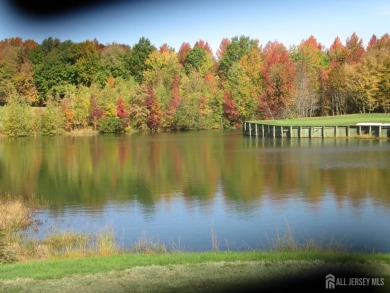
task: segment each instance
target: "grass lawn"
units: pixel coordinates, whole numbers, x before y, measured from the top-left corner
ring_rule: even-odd
[[[173,253],[149,255],[145,254],[123,254],[114,256],[73,259],[50,260],[8,264],[0,265],[0,292],[7,292],[279,292],[299,288],[304,288],[320,292],[325,290],[325,278],[328,273],[341,278],[376,278],[385,285],[364,287],[365,292],[389,292],[390,286],[390,254],[361,254],[305,252],[207,252],[205,253]],[[335,289],[349,289],[345,287]],[[350,289],[357,290],[356,286]]]
[[[257,122],[261,124],[266,124],[280,126],[339,126],[354,125],[358,123],[366,122],[381,123],[390,123],[390,114],[376,113],[374,114],[355,114],[335,116],[316,117],[308,118],[285,119],[281,120],[265,120],[249,121],[252,122]]]

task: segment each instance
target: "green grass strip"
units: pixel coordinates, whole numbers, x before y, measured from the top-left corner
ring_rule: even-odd
[[[0,280],[10,280],[20,278],[26,278],[40,280],[61,278],[74,275],[85,275],[115,271],[119,271],[141,266],[191,265],[212,262],[260,261],[273,262],[292,260],[306,261],[319,260],[327,262],[356,262],[360,263],[379,262],[390,265],[390,254],[372,254],[338,253],[300,252],[207,252],[203,253],[174,253],[147,255],[148,254],[125,254],[101,257],[92,257],[76,259],[66,259],[24,262],[0,265]]]
[[[373,114],[356,114],[333,116],[320,117],[304,118],[288,119],[278,120],[265,120],[249,121],[252,122],[256,122],[262,124],[280,126],[340,126],[355,125],[358,123],[370,123],[368,122],[377,123],[390,123],[390,114],[375,113]]]

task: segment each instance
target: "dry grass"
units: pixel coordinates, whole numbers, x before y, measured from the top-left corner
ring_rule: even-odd
[[[72,131],[68,132],[66,132],[66,135],[71,136],[93,136],[99,134],[99,132],[90,127],[84,127],[86,128],[73,129]]]
[[[94,255],[113,255],[119,252],[115,239],[115,235],[113,229],[105,228],[100,232],[93,235],[89,235],[67,231],[53,231],[47,238],[40,240],[32,240],[21,233],[19,233],[36,224],[35,230],[39,224],[32,217],[41,204],[35,197],[24,199],[20,197],[16,198],[6,196],[0,199],[0,262],[23,261],[38,259],[45,259],[69,257],[82,257]]]
[[[6,232],[15,231],[29,227],[32,223],[32,210],[30,206],[24,200],[20,199],[13,200],[9,198],[0,199],[0,231]]]
[[[11,198],[10,196],[6,196],[0,199],[0,263],[11,262],[17,260],[19,257],[17,248],[20,237],[17,233],[19,231],[27,228],[33,224],[33,220],[32,215],[34,211],[34,206],[38,206],[33,198],[28,199],[16,198]]]
[[[324,240],[319,243],[313,239],[309,239],[303,242],[299,242],[294,235],[292,227],[287,223],[287,232],[283,235],[277,235],[271,242],[269,248],[270,251],[287,252],[349,252],[350,248],[346,245],[338,241],[331,239],[326,245]]]
[[[89,235],[81,233],[77,233],[70,231],[60,231],[54,232],[49,236],[41,240],[27,240],[20,237],[15,239],[10,245],[12,252],[16,255],[18,260],[23,261],[42,259],[75,258],[95,256],[106,256],[121,253],[115,242],[114,232],[110,230],[105,231],[94,235]]]
[[[167,251],[166,247],[157,240],[156,241],[149,237],[145,234],[143,234],[139,240],[135,243],[131,250],[132,252],[136,253],[151,254],[162,253],[166,253]]]
[[[213,226],[211,229],[211,246],[213,251],[219,251],[219,243],[217,234]]]

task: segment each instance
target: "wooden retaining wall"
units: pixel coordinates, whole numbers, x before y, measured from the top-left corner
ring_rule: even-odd
[[[257,122],[243,122],[243,135],[264,138],[325,138],[348,137],[361,137],[363,136],[390,139],[390,125],[360,125],[338,126],[280,126],[256,123]]]

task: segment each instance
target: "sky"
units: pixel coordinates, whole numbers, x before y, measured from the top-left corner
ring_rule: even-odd
[[[367,44],[374,33],[378,38],[386,33],[390,33],[390,0],[372,0],[368,1],[352,0],[299,0],[241,0],[237,1],[225,0],[199,0],[195,1],[175,0],[150,0],[128,1],[124,0],[98,1],[87,0],[84,5],[64,6],[59,9],[49,7],[42,11],[38,7],[22,6],[27,3],[44,3],[44,1],[0,0],[0,39],[15,37],[34,40],[40,44],[45,38],[51,37],[76,42],[96,39],[103,44],[119,43],[133,46],[142,37],[148,38],[156,47],[166,44],[178,51],[183,42],[187,42],[192,46],[199,40],[207,41],[215,53],[223,38],[230,38],[243,35],[259,41],[263,47],[270,41],[279,41],[288,48],[313,35],[325,48],[329,48],[335,38],[339,37],[344,43],[354,32]],[[64,3],[74,3],[78,1],[69,1]]]

